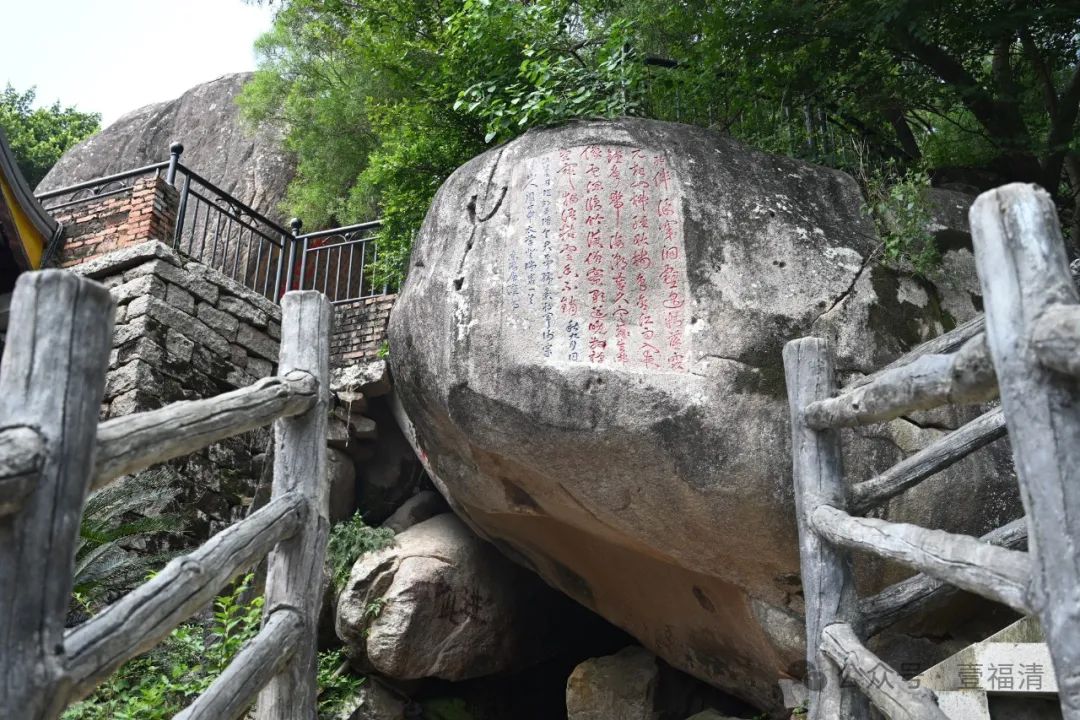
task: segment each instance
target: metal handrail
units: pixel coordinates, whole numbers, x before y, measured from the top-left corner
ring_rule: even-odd
[[[91,190],[85,197],[68,198],[48,209],[53,211],[132,191],[133,181],[114,188],[109,186],[152,174],[162,177],[179,191],[177,212],[171,240],[173,249],[185,256],[218,269],[235,280],[275,301],[287,290],[320,285],[336,304],[379,295],[366,270],[379,259],[378,230],[382,225],[382,219],[300,234],[302,223],[294,218],[291,231],[225,191],[179,161],[184,149],[182,143],[174,142],[167,160],[41,193],[36,198],[46,200]],[[323,264],[321,269],[308,262],[310,254],[314,262]],[[337,248],[336,261],[332,262],[331,253]],[[312,278],[307,276],[309,269],[315,270]]]
[[[378,228],[382,226],[382,218],[352,225],[318,231],[296,236],[298,240],[309,239],[318,239],[323,237],[361,231]]]
[[[186,166],[178,163],[177,168],[185,174],[209,189],[214,191],[220,196],[227,199],[238,208],[254,218],[270,226],[276,231],[285,235],[290,235],[289,231],[280,225],[241,201],[237,200],[231,195]],[[169,165],[166,161],[165,165]]]
[[[284,247],[284,243],[276,239],[271,235],[266,233],[255,225],[246,222],[239,217],[234,217],[233,220],[247,229],[279,247]],[[189,194],[199,199],[216,210],[224,214],[232,214],[228,208],[223,207],[214,201],[213,197],[203,194],[191,188]],[[282,235],[288,235],[288,233],[277,225],[256,215],[251,215],[256,219],[261,221],[265,224],[271,226],[271,229],[278,231]],[[246,213],[247,211],[241,203],[235,202]],[[214,190],[218,190],[211,185],[209,189]]]
[[[57,189],[36,194],[36,198],[40,201],[61,195],[112,183],[167,168],[171,162],[163,161],[112,175],[102,177]]]

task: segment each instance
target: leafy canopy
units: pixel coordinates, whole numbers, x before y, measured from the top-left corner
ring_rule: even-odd
[[[101,117],[99,113],[84,113],[73,107],[62,107],[58,101],[47,107],[33,108],[37,89],[31,88],[21,93],[8,84],[0,97],[0,126],[6,135],[20,169],[30,186],[36,186],[67,149],[99,130]]]
[[[479,152],[536,126],[576,117],[638,115],[717,128],[762,149],[897,181],[926,174],[942,182],[956,176],[955,166],[976,166],[995,183],[1017,180],[1040,182],[1058,198],[1063,210],[1080,218],[1071,203],[1080,188],[1080,146],[1076,137],[1080,100],[1080,3],[1076,0],[956,0],[946,3],[923,0],[685,0],[675,3],[652,0],[403,0],[281,0],[273,30],[258,42],[262,68],[242,99],[251,119],[284,121],[301,167],[289,193],[288,206],[312,225],[384,217],[384,273],[400,273],[411,240],[438,186],[452,170]]]

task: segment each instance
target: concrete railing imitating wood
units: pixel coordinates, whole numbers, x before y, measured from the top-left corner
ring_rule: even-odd
[[[269,556],[264,626],[202,696],[176,717],[222,720],[242,717],[258,696],[254,717],[260,720],[315,720],[316,709],[315,641],[327,531],[326,439],[331,305],[322,293],[286,293],[282,303],[282,337],[279,374],[246,388],[204,400],[177,403],[157,410],[97,423],[112,333],[113,300],[103,286],[59,270],[21,275],[16,287],[0,381],[0,624],[6,641],[0,649],[0,716],[8,720],[55,720],[69,705],[87,696],[123,663],[160,643],[172,630],[207,606],[234,578]],[[65,632],[79,522],[87,493],[116,478],[195,451],[223,439],[273,422],[276,429],[273,496],[266,506],[214,536],[190,554],[172,560],[159,574],[82,624]]]
[[[945,719],[932,692],[913,689],[864,647],[863,641],[960,587],[1024,612],[1038,613],[1054,663],[1063,718],[1080,720],[1080,526],[1080,299],[1070,274],[1054,205],[1047,194],[1033,186],[1014,184],[981,195],[970,211],[977,265],[986,309],[985,315],[923,345],[882,370],[839,391],[835,386],[829,344],[818,337],[793,340],[783,349],[793,436],[793,469],[806,614],[807,660],[823,680],[810,687],[810,720],[869,718],[865,698],[888,718]],[[872,510],[1004,435],[1007,428],[1027,516],[978,538],[855,515]],[[982,403],[1000,395],[1001,404],[877,476],[848,487],[844,482],[838,428],[882,422],[941,405]],[[865,599],[856,598],[849,550],[859,550],[908,565],[922,572]],[[1031,535],[1030,551],[1017,551]]]

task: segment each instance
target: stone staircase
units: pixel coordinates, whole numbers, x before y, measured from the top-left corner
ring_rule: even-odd
[[[952,720],[1058,720],[1062,717],[1057,700],[1057,683],[1050,654],[1038,618],[1027,616],[980,642],[971,645],[917,676],[911,682],[934,691],[941,709]]]

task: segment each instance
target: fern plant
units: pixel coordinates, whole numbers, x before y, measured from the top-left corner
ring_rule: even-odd
[[[180,491],[175,472],[167,468],[129,476],[90,495],[85,505],[76,550],[73,590],[75,606],[72,614],[91,613],[101,605],[131,589],[141,581],[149,571],[161,566],[173,554],[148,552],[139,548],[163,533],[179,531],[182,519],[174,515],[164,514],[148,517],[141,514],[148,507],[167,505]]]

